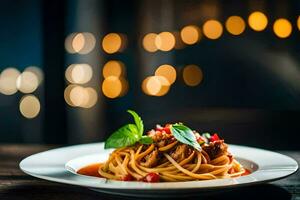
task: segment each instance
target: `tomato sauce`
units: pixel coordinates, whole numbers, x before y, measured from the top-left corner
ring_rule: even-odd
[[[251,171],[247,169],[245,169],[245,172],[241,175],[243,176],[251,174]]]
[[[84,167],[78,170],[77,173],[79,174],[88,176],[101,177],[101,176],[98,172],[99,166],[100,168],[100,163],[95,163],[97,164],[92,164]]]

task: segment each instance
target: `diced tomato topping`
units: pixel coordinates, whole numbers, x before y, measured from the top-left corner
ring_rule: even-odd
[[[230,168],[228,172],[229,174],[233,174],[235,172],[234,168]]]
[[[124,176],[122,180],[125,181],[133,181],[134,179],[135,178],[131,175],[129,174],[125,176],[125,178]]]
[[[210,138],[210,142],[214,142],[220,140],[219,136],[215,133],[216,134],[213,134]]]
[[[164,130],[167,134],[171,134],[170,127],[170,125],[166,125],[163,129],[163,132]]]
[[[155,173],[151,173],[153,172],[149,173],[144,177],[142,181],[147,182],[153,183],[154,182],[159,182],[160,181],[160,177],[159,174]]]

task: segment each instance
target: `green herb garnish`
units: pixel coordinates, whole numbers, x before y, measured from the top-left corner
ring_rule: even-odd
[[[186,126],[180,123],[175,123],[177,124],[173,124],[170,129],[171,131],[171,132],[176,139],[182,143],[189,145],[195,148],[196,150],[201,151],[201,147],[199,143],[198,143],[194,134],[192,130]]]
[[[129,124],[125,125],[116,131],[106,140],[104,149],[111,148],[118,148],[122,147],[131,146],[135,144],[137,142],[139,142],[143,144],[149,144],[153,143],[152,138],[147,136],[143,136],[144,128],[143,122],[140,117],[137,113],[131,110],[126,111],[131,114],[134,118],[135,124]]]

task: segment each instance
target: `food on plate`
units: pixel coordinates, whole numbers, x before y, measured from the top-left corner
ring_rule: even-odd
[[[97,169],[96,176],[98,176],[113,180],[132,181],[157,182],[171,182],[186,181],[205,180],[238,177],[249,173],[234,157],[228,150],[228,146],[218,134],[201,133],[191,129],[182,123],[167,124],[163,126],[158,125],[144,135],[144,128],[143,121],[135,111],[127,110],[133,117],[135,123],[125,125],[116,131],[109,137],[105,143],[105,148],[115,148],[106,162],[97,165],[93,165],[93,169]],[[89,166],[78,171],[79,174],[95,174],[95,170],[92,172],[88,170]]]

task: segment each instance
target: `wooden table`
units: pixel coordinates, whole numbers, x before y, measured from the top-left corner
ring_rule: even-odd
[[[91,190],[85,188],[55,183],[42,180],[26,175],[19,169],[18,164],[23,158],[32,154],[52,148],[48,146],[30,145],[0,145],[0,200],[13,199],[45,200],[52,199],[76,200],[105,199],[131,199],[127,197],[108,195],[91,191]],[[259,199],[257,197],[273,199],[289,199],[300,200],[300,172],[298,171],[293,175],[285,179],[268,184],[263,184],[255,186],[244,187],[229,191],[223,192],[216,194],[204,195],[205,199]],[[282,151],[280,152],[292,157],[300,163],[300,152]],[[204,194],[199,194],[200,197],[188,196],[183,199],[201,199]],[[131,198],[137,200],[138,198]]]

